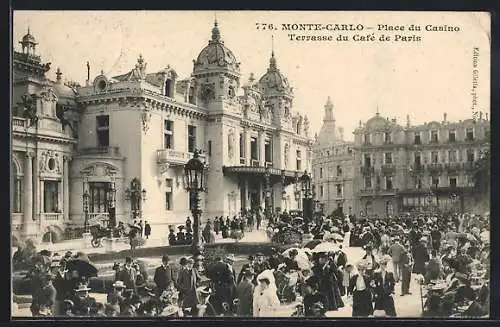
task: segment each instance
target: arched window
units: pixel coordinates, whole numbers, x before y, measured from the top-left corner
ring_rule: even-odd
[[[299,134],[300,134],[301,126],[300,121],[298,124],[297,122],[296,129],[296,133]]]
[[[387,216],[391,216],[392,218],[393,214],[393,205],[391,201],[387,201],[386,204],[386,212]]]
[[[164,93],[166,97],[172,97],[173,95],[173,81],[171,79],[167,79],[165,82],[165,89]]]
[[[369,216],[373,214],[373,205],[372,201],[368,201],[367,203],[366,201],[365,207],[365,211],[367,216]]]
[[[22,204],[22,179],[18,172],[16,164],[12,161],[12,184],[13,182],[12,189],[13,193],[12,200],[12,209],[14,213],[18,213],[22,212],[21,208]]]
[[[188,102],[192,104],[195,104],[195,100],[194,93],[195,93],[194,88],[192,85],[189,89],[188,94]]]

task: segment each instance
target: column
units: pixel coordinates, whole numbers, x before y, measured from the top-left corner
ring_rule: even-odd
[[[44,194],[44,181],[39,178],[35,175],[36,180],[34,185],[38,185],[38,192],[35,192],[35,198],[37,199],[38,203],[38,211],[37,209],[36,214],[38,217],[38,222],[41,227],[44,217],[42,217],[42,213],[44,213],[44,207],[45,203]]]
[[[63,160],[64,160],[63,165],[63,211],[64,221],[68,221],[69,219],[69,162],[70,158],[66,156],[65,156]]]
[[[244,134],[244,146],[245,160],[245,164],[246,166],[250,166],[251,164],[251,152],[250,137],[250,133],[248,132],[248,128],[245,128],[244,131],[243,136]]]
[[[244,183],[244,202],[242,205],[242,207],[246,210],[250,209],[249,208],[249,202],[250,204],[249,197],[249,185],[248,180],[249,179],[245,178]]]
[[[258,147],[259,155],[259,166],[264,167],[265,167],[265,135],[263,131],[259,131]]]
[[[23,198],[24,196],[23,203],[24,204],[23,211],[23,219],[22,224],[24,232],[28,231],[28,225],[31,224],[33,217],[33,168],[32,163],[33,157],[31,153],[26,153],[25,159],[24,176],[24,187]]]
[[[247,166],[251,166],[252,164],[252,144],[251,139],[252,141],[252,135],[247,128],[246,130],[245,128],[245,163]]]
[[[39,174],[38,157],[36,153],[34,159],[34,165],[32,168],[32,173],[33,171],[32,178],[32,205],[30,210],[32,211],[32,220],[37,220],[39,217],[39,213],[41,212],[40,207],[41,209],[40,202],[40,183]]]

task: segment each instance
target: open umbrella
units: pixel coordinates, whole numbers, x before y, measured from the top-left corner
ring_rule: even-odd
[[[315,248],[318,244],[322,243],[323,241],[318,239],[314,239],[316,240],[313,240],[307,243],[304,247],[307,248],[311,249],[311,250]]]
[[[339,250],[339,246],[334,243],[328,242],[324,242],[319,244],[315,247],[312,250],[313,253],[330,252],[335,252]]]
[[[89,258],[82,257],[78,257],[68,261],[66,265],[68,271],[77,271],[79,276],[88,278],[93,277],[97,277],[98,271],[98,269],[87,259]]]
[[[302,222],[304,219],[302,217],[296,216],[298,217],[294,217],[293,220],[294,222],[298,221],[296,222]]]

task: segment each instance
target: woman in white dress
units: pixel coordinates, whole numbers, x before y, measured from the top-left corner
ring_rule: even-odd
[[[258,285],[255,289],[253,299],[253,317],[276,317],[276,312],[280,305],[279,299],[277,295],[277,288],[275,282],[274,276],[272,270],[265,270],[257,277]]]

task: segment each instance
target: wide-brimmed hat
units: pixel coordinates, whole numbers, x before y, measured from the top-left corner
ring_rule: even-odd
[[[123,281],[119,280],[117,281],[116,282],[112,284],[113,288],[120,289],[125,289],[126,287],[126,286]]]
[[[180,265],[186,265],[187,263],[188,262],[186,257],[182,257],[179,262]]]
[[[74,306],[74,302],[73,301],[69,299],[66,299],[62,302],[72,307]]]
[[[90,288],[85,284],[80,284],[74,289],[76,293],[77,292],[87,292],[91,290],[91,288]]]

